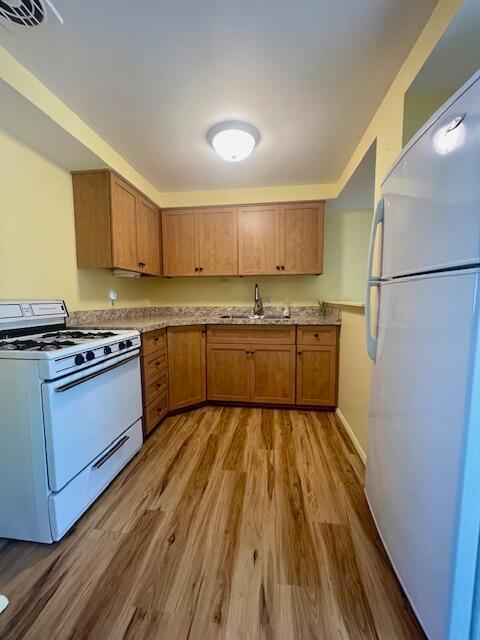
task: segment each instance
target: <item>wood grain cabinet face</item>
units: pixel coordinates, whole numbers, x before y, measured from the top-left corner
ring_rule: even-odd
[[[321,346],[297,345],[297,404],[302,405],[325,406],[336,406],[337,402],[337,346]]]
[[[196,326],[176,327],[167,329],[170,410],[174,410],[206,401],[206,369],[205,346],[205,326]]]
[[[238,275],[237,242],[237,207],[223,208],[215,207],[212,208],[167,210],[162,213],[164,274],[171,277],[178,276]]]
[[[287,274],[321,274],[323,270],[324,217],[323,208],[323,203],[316,203],[312,204],[295,204],[282,206],[280,216],[281,252],[280,260],[281,264],[281,272]]]
[[[137,248],[137,193],[133,189],[116,176],[112,176],[111,181],[111,217],[112,235],[113,265],[118,268],[135,271],[138,271]]]
[[[148,275],[161,275],[160,211],[132,186],[110,171],[102,170],[74,173],[72,177],[73,181],[77,258],[77,267],[82,268],[116,268],[138,272]]]
[[[160,221],[159,211],[150,203],[143,198],[139,198],[137,202],[137,251],[138,269],[143,273],[153,275],[161,275],[161,244]]]
[[[199,275],[209,276],[228,275],[238,275],[237,240],[237,210],[235,206],[230,208],[198,209],[198,261]]]
[[[250,381],[250,349],[248,345],[242,344],[207,344],[207,399],[215,401],[229,401],[248,402],[250,397],[249,389]]]
[[[239,275],[264,275],[280,273],[280,207],[267,205],[269,206],[256,206],[240,207],[238,214],[238,247]]]
[[[268,345],[262,346],[256,345],[252,347],[251,386],[250,400],[257,403],[278,404],[294,404],[295,400],[295,346],[286,346]]]
[[[162,211],[162,234],[164,275],[169,277],[178,276],[191,276],[198,275],[196,240],[197,209],[181,209],[177,210]]]

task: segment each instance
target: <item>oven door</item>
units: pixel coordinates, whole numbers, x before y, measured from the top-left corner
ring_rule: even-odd
[[[139,357],[137,352],[131,352],[70,376],[51,382],[45,382],[42,386],[42,395],[45,425],[45,435],[49,484],[52,491],[58,491],[64,486],[102,452],[107,449],[116,438],[142,417],[141,385]]]

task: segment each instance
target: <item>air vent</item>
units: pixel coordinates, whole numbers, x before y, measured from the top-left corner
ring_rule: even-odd
[[[0,23],[8,29],[30,27],[37,27],[45,24],[49,16],[53,17],[61,23],[63,23],[61,16],[49,0],[0,0]]]

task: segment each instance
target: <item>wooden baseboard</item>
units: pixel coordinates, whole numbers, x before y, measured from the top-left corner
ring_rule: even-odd
[[[343,414],[339,408],[336,409],[336,414],[344,427],[354,447],[362,461],[365,465],[367,458],[366,453],[360,444],[351,427]]]

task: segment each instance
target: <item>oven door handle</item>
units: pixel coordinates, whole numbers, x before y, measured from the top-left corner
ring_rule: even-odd
[[[110,366],[90,374],[82,378],[58,387],[55,389],[55,393],[62,393],[79,385],[83,384],[83,383],[110,371],[127,363],[139,357],[137,354],[129,358],[124,359]]]
[[[99,459],[96,463],[91,466],[92,470],[98,469],[106,463],[110,457],[114,455],[120,448],[124,446],[127,441],[129,440],[129,436],[123,436],[114,446]]]

